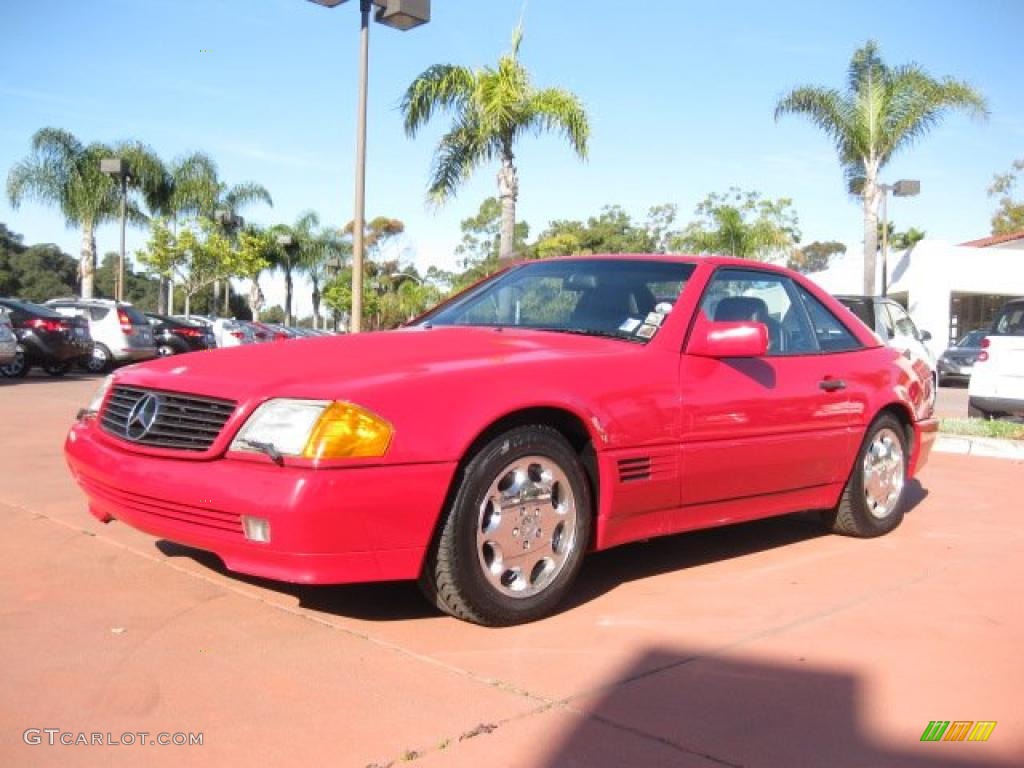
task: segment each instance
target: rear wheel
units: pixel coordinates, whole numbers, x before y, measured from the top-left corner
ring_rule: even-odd
[[[836,533],[858,537],[873,537],[887,533],[897,527],[903,518],[902,500],[906,481],[908,451],[903,425],[893,416],[887,414],[876,419],[867,432],[856,462],[837,507],[824,514],[826,524]]]
[[[59,363],[54,363],[48,364],[43,367],[44,371],[51,376],[56,377],[60,377],[65,375],[70,369],[72,365],[68,362],[63,362]]]
[[[972,418],[976,418],[989,420],[995,418],[995,414],[981,408],[976,405],[974,399],[969,399],[968,404],[968,417]]]
[[[156,350],[158,356],[163,357],[168,357],[173,355],[177,352],[171,345],[167,344],[160,344]]]
[[[92,373],[103,373],[107,371],[112,362],[112,356],[108,348],[104,345],[100,343],[93,344],[92,354],[86,359],[85,366],[86,370]]]
[[[0,375],[10,378],[22,378],[26,376],[29,371],[30,367],[25,358],[24,350],[19,346],[17,350],[15,358],[7,365],[0,367]]]
[[[547,426],[533,425],[512,429],[482,447],[465,468],[452,504],[444,519],[419,581],[427,597],[442,610],[458,618],[489,626],[511,625],[535,620],[549,614],[569,589],[579,570],[589,538],[592,515],[589,487],[578,454],[559,432]]]

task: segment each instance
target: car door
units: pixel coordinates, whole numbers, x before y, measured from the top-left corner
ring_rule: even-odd
[[[920,377],[926,381],[934,378],[935,366],[934,357],[925,345],[919,331],[907,312],[902,306],[893,301],[888,300],[880,303],[879,309],[888,315],[892,333],[889,345],[898,350],[911,362]]]
[[[827,317],[814,320],[801,293],[808,293],[783,274],[765,271],[720,267],[706,287],[699,311],[708,320],[763,322],[769,329],[769,351],[763,358],[715,359],[682,354],[680,382],[682,477],[681,499],[684,506],[819,487],[845,480],[859,414],[844,380],[843,351],[861,347],[855,337],[824,306]]]

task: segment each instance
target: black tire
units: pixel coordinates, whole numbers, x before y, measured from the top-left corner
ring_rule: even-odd
[[[839,502],[835,508],[822,514],[825,522],[833,533],[862,538],[876,537],[890,532],[900,524],[904,516],[903,499],[905,493],[909,456],[905,427],[891,414],[883,414],[874,421],[868,429]],[[901,452],[900,485],[898,496],[890,510],[880,514],[883,510],[872,511],[872,503],[868,500],[865,490],[865,461],[874,444],[883,438],[887,440],[895,439]]]
[[[486,626],[504,626],[530,622],[548,615],[565,596],[577,575],[589,542],[593,515],[590,487],[579,455],[557,430],[541,425],[530,425],[512,429],[490,441],[476,452],[456,480],[457,486],[453,501],[445,513],[428,554],[419,583],[426,597],[444,612],[461,619]],[[550,548],[536,549],[531,555],[544,551],[561,561],[550,578],[542,577],[541,585],[529,584],[527,590],[538,590],[524,596],[510,596],[489,580],[485,573],[478,536],[484,523],[487,494],[508,472],[513,463],[527,457],[539,457],[561,472],[569,484],[575,506],[575,529],[559,554],[556,541],[563,541],[550,527],[548,532],[552,537]],[[500,578],[515,570],[515,559],[523,554],[517,550],[509,558],[509,569]],[[541,524],[534,519],[537,536],[541,536]],[[523,538],[533,540],[526,531],[526,523],[523,529]],[[524,584],[533,579],[533,574],[521,580]],[[557,492],[552,488],[552,507]],[[516,514],[506,508],[501,514]],[[507,525],[519,525],[512,518]]]
[[[169,357],[182,352],[178,349],[175,346],[168,343],[161,343],[157,345],[156,350],[157,357]]]
[[[106,373],[110,368],[113,361],[112,355],[109,349],[101,343],[96,342],[93,346],[92,354],[84,360],[83,365],[86,370],[91,373],[100,374]]]
[[[18,348],[15,359],[5,366],[0,367],[0,375],[9,378],[24,378],[28,373],[31,366],[27,361],[23,350]]]
[[[976,418],[989,420],[993,418],[993,414],[976,406],[973,399],[969,399],[967,412],[968,418]]]
[[[63,362],[59,363],[53,363],[43,366],[43,370],[52,377],[61,377],[68,373],[71,367],[71,364],[67,362]]]

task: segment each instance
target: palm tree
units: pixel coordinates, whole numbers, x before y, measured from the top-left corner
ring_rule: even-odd
[[[278,247],[274,266],[283,273],[285,280],[285,307],[286,325],[291,325],[293,321],[292,310],[293,286],[293,277],[301,269],[308,258],[307,254],[315,251],[316,232],[320,226],[320,218],[316,212],[310,210],[301,214],[292,226],[280,224],[270,228],[275,236],[289,236],[292,241],[291,245]]]
[[[800,86],[781,98],[775,108],[775,120],[786,114],[799,114],[807,117],[833,140],[851,192],[862,198],[864,222],[864,292],[872,296],[875,291],[875,260],[877,248],[877,209],[881,194],[878,188],[878,173],[895,154],[923,137],[951,111],[960,110],[977,117],[987,117],[988,110],[985,98],[967,83],[950,78],[936,79],[915,64],[890,67],[882,61],[877,44],[870,40],[850,58],[846,91],[819,86]]]
[[[147,221],[138,204],[140,197],[152,211],[158,209],[162,183],[167,175],[157,156],[147,147],[137,142],[123,142],[113,145],[98,143],[84,144],[70,132],[52,127],[38,130],[31,139],[31,154],[12,168],[7,178],[7,194],[12,207],[17,208],[25,200],[32,199],[58,207],[69,227],[79,227],[82,233],[79,268],[82,298],[92,298],[96,265],[96,228],[102,224],[119,219],[120,213],[120,194],[117,183],[100,171],[100,160],[106,157],[118,156],[128,161],[133,173],[128,182],[129,198],[127,208],[128,221],[137,224]]]
[[[498,187],[502,208],[499,259],[506,262],[514,257],[513,239],[519,186],[514,154],[515,142],[525,132],[539,133],[554,130],[562,133],[580,158],[586,158],[589,124],[583,105],[573,93],[559,88],[536,89],[518,57],[523,32],[521,25],[514,30],[510,52],[500,57],[496,68],[484,67],[475,70],[456,65],[434,65],[419,75],[408,88],[401,103],[407,136],[414,137],[438,109],[452,113],[453,126],[441,139],[435,154],[428,197],[437,205],[454,196],[458,188],[479,165],[499,160]]]
[[[300,255],[299,268],[307,275],[312,285],[311,296],[313,311],[312,321],[314,330],[319,326],[319,313],[322,295],[321,288],[328,280],[332,270],[341,268],[347,256],[351,254],[351,243],[344,239],[343,231],[327,227],[315,232]]]

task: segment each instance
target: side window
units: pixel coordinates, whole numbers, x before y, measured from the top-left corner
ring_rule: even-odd
[[[888,312],[885,304],[877,304],[876,309],[878,320],[876,331],[887,341],[895,337],[896,333],[895,326],[891,314]]]
[[[918,333],[916,327],[906,311],[901,306],[887,302],[885,306],[892,318],[892,322],[895,330],[895,335],[914,338],[918,338]]]
[[[815,337],[797,297],[796,287],[789,278],[771,273],[738,269],[722,269],[716,272],[704,294],[701,309],[708,319],[716,321],[748,321],[764,323],[768,330],[769,343],[768,356],[812,354],[818,351]]]
[[[89,307],[89,316],[92,321],[100,321],[109,313],[109,309],[104,307]]]
[[[802,287],[798,285],[797,290],[810,318],[817,343],[822,352],[833,352],[846,351],[860,348],[861,344],[836,316],[815,297]]]

